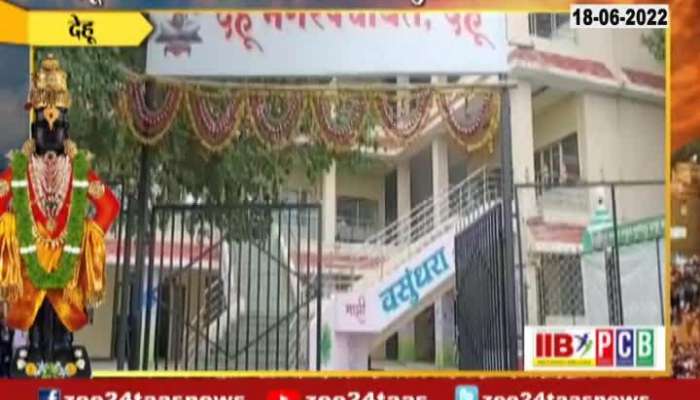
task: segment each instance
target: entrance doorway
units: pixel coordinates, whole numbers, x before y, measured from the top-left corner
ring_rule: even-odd
[[[415,335],[416,361],[434,363],[435,361],[435,317],[434,308],[432,304],[417,316],[414,323]]]

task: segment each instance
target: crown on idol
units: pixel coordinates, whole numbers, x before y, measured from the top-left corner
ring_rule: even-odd
[[[41,62],[38,70],[32,74],[31,81],[31,87],[27,107],[36,110],[43,109],[43,114],[52,129],[55,121],[60,117],[61,109],[66,109],[70,107],[71,101],[70,94],[67,85],[67,74],[61,67],[59,61],[55,58],[53,54],[48,54]]]

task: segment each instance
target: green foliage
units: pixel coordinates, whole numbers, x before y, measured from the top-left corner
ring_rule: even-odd
[[[177,203],[191,195],[201,202],[212,204],[238,203],[248,200],[275,200],[288,173],[294,168],[304,168],[308,180],[316,182],[329,167],[336,155],[323,144],[310,144],[302,147],[294,146],[282,149],[272,149],[244,129],[242,137],[225,151],[215,154],[205,151],[189,131],[184,112],[181,112],[167,137],[152,152],[153,200],[158,203]],[[120,120],[115,105],[117,94],[124,82],[122,66],[137,71],[143,71],[145,52],[143,48],[53,48],[38,50],[35,59],[39,60],[49,52],[55,54],[69,74],[69,84],[73,101],[69,116],[71,136],[81,148],[86,148],[94,154],[93,166],[108,182],[125,182],[132,191],[138,178],[140,146]],[[313,128],[307,120],[301,126],[302,131],[309,132]]]
[[[321,336],[321,342],[320,346],[322,366],[326,366],[330,362],[331,357],[332,343],[332,333],[330,327],[326,324],[324,324],[322,329]]]
[[[665,37],[666,31],[663,29],[654,29],[650,33],[642,35],[642,43],[647,47],[654,58],[658,61],[663,63],[665,60]]]

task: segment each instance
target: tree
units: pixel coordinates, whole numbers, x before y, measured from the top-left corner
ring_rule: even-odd
[[[642,43],[647,47],[654,58],[658,61],[663,63],[665,60],[665,39],[666,29],[656,29],[648,33],[642,35]]]
[[[294,168],[303,168],[310,182],[316,182],[329,167],[333,159],[344,159],[351,164],[362,158],[356,154],[339,155],[322,145],[314,144],[277,150],[269,148],[252,135],[245,135],[221,154],[212,154],[202,148],[188,131],[187,125],[181,115],[167,136],[153,151],[153,184],[157,189],[152,193],[156,202],[181,202],[188,195],[193,195],[200,201],[210,203],[236,203],[251,199],[276,199],[286,176]],[[117,95],[124,83],[123,66],[138,72],[143,71],[145,63],[145,48],[54,48],[37,50],[37,61],[50,52],[58,58],[69,75],[69,83],[73,101],[69,114],[71,137],[81,146],[95,154],[94,167],[109,181],[123,182],[133,190],[138,175],[140,146],[121,121],[115,107]]]

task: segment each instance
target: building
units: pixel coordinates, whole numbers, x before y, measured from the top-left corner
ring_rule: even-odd
[[[571,323],[584,301],[580,299],[566,305],[570,288],[562,282],[581,278],[561,278],[563,265],[580,265],[581,239],[601,197],[610,210],[611,195],[595,187],[576,186],[581,182],[664,180],[665,81],[663,64],[653,59],[641,41],[643,30],[569,29],[568,15],[511,13],[507,15],[510,78],[515,84],[509,96],[514,182],[518,184],[539,183],[541,187],[524,186],[517,188],[521,238],[527,289],[524,308],[528,323]],[[435,110],[436,117],[417,138],[405,147],[382,146],[382,150],[366,152],[371,162],[359,172],[334,164],[319,182],[309,182],[300,171],[293,171],[285,185],[286,200],[321,203],[320,213],[298,222],[311,232],[311,242],[319,239],[317,226],[321,226],[322,244],[296,250],[296,256],[313,263],[318,259],[318,247],[323,252],[324,292],[331,303],[354,293],[360,285],[381,281],[396,268],[416,256],[445,235],[454,235],[454,213],[471,213],[488,204],[491,191],[498,191],[489,174],[500,165],[499,151],[465,154],[449,135],[446,123]],[[454,280],[447,280],[379,331],[356,339],[340,364],[344,368],[365,369],[369,357],[373,368],[454,368],[456,364]],[[617,219],[623,223],[663,215],[663,185],[619,189],[616,201]],[[114,326],[114,305],[108,300],[89,328],[77,334],[76,340],[88,346],[96,358],[113,356],[113,346],[103,333]],[[398,83],[467,83],[493,82],[495,77],[445,76],[397,76],[389,80]],[[321,320],[333,320],[336,308],[329,304]],[[209,339],[220,336],[222,331],[206,329]],[[387,81],[386,77],[377,77],[369,81]],[[303,264],[296,264],[297,271],[303,270]],[[113,285],[107,299],[113,297]]]

